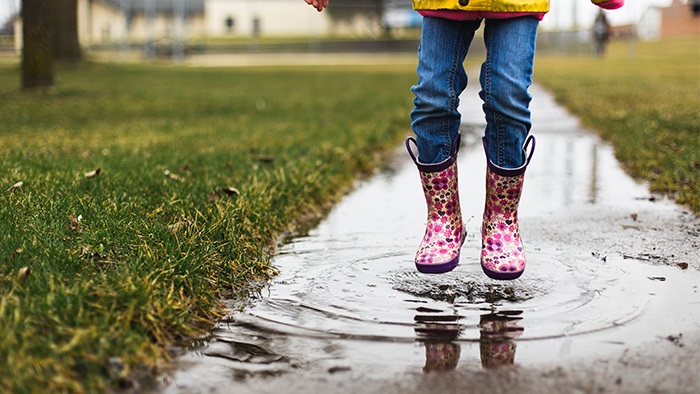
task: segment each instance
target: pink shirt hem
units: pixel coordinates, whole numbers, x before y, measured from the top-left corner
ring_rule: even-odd
[[[461,21],[481,19],[501,19],[528,16],[532,16],[542,20],[545,14],[543,13],[522,13],[490,12],[469,11],[449,10],[418,10],[419,14],[425,17],[433,17]]]

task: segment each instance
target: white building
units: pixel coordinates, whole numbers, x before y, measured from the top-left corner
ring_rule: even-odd
[[[314,9],[301,0],[205,0],[204,5],[205,25],[207,36],[245,35],[321,35],[331,31],[331,24],[327,12],[319,13]]]
[[[660,9],[656,7],[650,7],[645,11],[637,25],[637,34],[640,39],[645,40],[653,40],[661,38],[661,32],[662,14]]]
[[[328,12],[319,13],[302,0],[78,0],[78,34],[81,45],[93,45],[129,42],[136,43],[178,37],[185,40],[194,38],[228,36],[315,36],[331,34],[359,35],[376,33],[381,27],[379,21],[369,22],[361,18],[343,23],[334,23]],[[21,48],[21,21],[18,17],[15,24],[15,40],[17,48]]]

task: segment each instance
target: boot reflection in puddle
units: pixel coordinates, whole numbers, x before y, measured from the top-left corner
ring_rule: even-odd
[[[419,340],[423,341],[425,347],[426,361],[423,370],[426,373],[452,370],[456,368],[460,357],[461,349],[460,345],[452,341],[459,337],[460,329],[459,320],[462,316],[454,315],[418,315],[414,317],[417,324],[415,331],[418,336]]]
[[[521,315],[523,311],[502,311],[481,315],[480,320],[480,354],[482,367],[486,369],[496,368],[514,364],[516,345],[513,339],[521,335],[525,328],[517,326],[517,322],[522,319]]]

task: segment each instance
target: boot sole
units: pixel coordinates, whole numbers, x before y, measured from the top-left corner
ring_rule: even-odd
[[[481,265],[483,272],[490,278],[496,280],[512,280],[516,279],[522,275],[524,271],[510,272],[505,272],[493,271],[488,269],[482,265]]]
[[[440,264],[415,264],[418,271],[422,273],[429,274],[436,274],[445,273],[451,271],[458,265],[459,261],[459,254],[454,259],[448,262]]]

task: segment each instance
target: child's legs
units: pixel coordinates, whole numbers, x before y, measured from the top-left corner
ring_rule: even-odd
[[[518,17],[520,18],[486,20],[484,38],[488,56],[482,66],[480,80],[482,89],[479,94],[484,102],[483,108],[487,123],[485,134],[489,157],[495,165],[506,168],[516,168],[524,165],[523,145],[531,127],[529,104],[531,100],[528,90],[532,80],[536,35],[539,20],[533,17]]]
[[[451,151],[451,145],[458,132],[461,117],[458,111],[459,96],[467,84],[467,76],[464,70],[463,63],[474,35],[474,31],[479,27],[480,21],[460,22],[437,18],[425,17],[423,20],[421,42],[418,53],[418,83],[411,88],[415,95],[414,108],[411,113],[412,127],[415,133],[420,162],[426,164],[438,163],[448,158]]]

